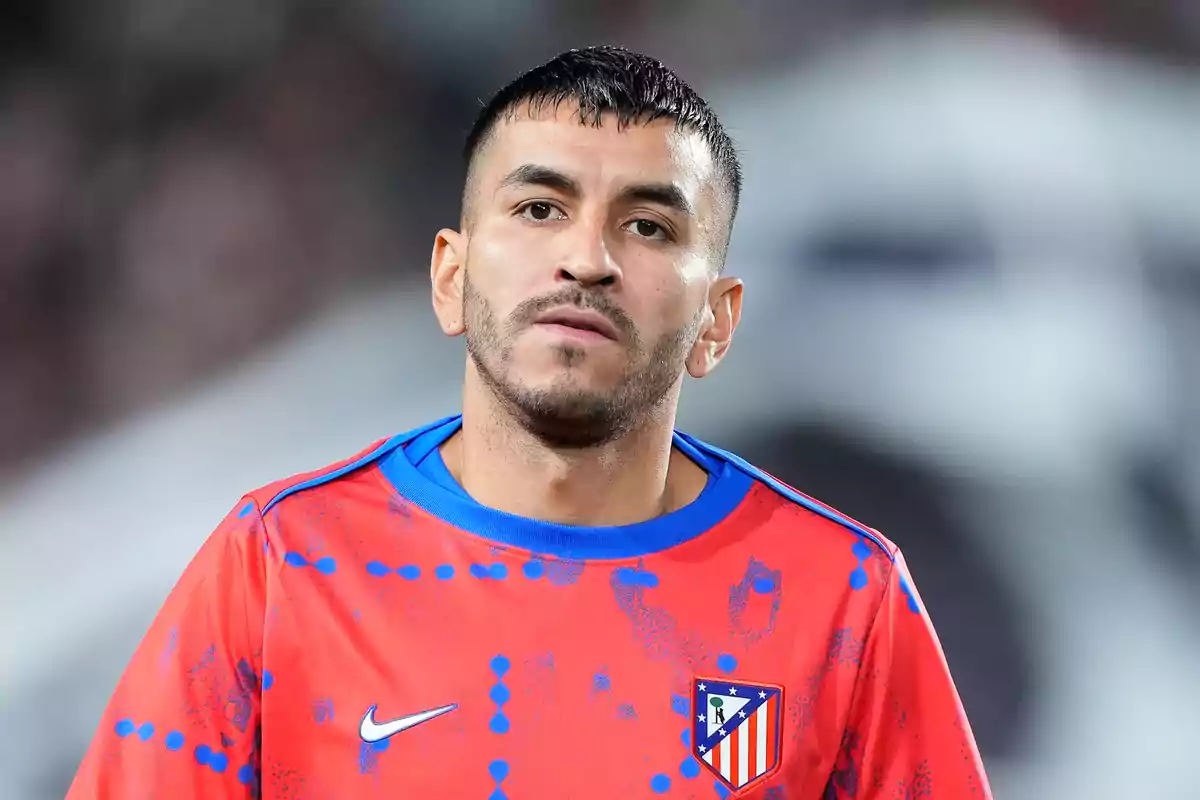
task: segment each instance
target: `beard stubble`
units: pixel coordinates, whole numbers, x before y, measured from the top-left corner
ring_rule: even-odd
[[[474,290],[468,275],[464,276],[464,312],[467,351],[484,383],[516,423],[545,444],[556,449],[582,449],[611,442],[629,433],[640,421],[660,407],[682,373],[687,355],[698,332],[701,316],[700,311],[682,328],[667,332],[647,347],[629,317],[601,290],[589,290],[575,286],[553,294],[526,300],[501,324],[487,300]],[[589,356],[585,347],[560,346],[557,355],[565,372],[555,386],[538,389],[523,386],[510,375],[515,340],[542,312],[563,305],[600,312],[618,328],[627,357],[626,366],[615,385],[606,391],[579,387],[570,371],[581,366]]]

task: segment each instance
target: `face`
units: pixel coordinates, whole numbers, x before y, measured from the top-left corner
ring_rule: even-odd
[[[740,282],[716,278],[716,262],[725,234],[727,207],[707,146],[696,134],[677,130],[670,119],[619,129],[612,119],[597,127],[580,123],[572,105],[557,110],[523,111],[500,123],[476,160],[464,232],[440,231],[433,253],[434,304],[446,333],[466,335],[470,364],[467,390],[489,391],[520,424],[555,446],[590,446],[617,438],[676,397],[685,369],[700,378],[723,356],[740,310]]]

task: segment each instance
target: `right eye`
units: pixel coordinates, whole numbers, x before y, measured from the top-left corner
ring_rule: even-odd
[[[559,219],[563,217],[562,212],[551,203],[543,201],[536,201],[524,205],[520,210],[520,215],[525,219],[534,222],[543,222],[550,221],[555,218],[556,213]]]

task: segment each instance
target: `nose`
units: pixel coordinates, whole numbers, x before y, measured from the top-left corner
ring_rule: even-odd
[[[583,286],[614,286],[620,281],[621,270],[613,257],[607,242],[603,224],[586,224],[578,223],[564,236],[567,246],[560,260],[555,275],[557,281],[577,283]]]

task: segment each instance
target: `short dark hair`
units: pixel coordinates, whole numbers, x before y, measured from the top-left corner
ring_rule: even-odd
[[[558,106],[565,102],[577,102],[581,124],[601,125],[605,114],[614,114],[618,125],[647,124],[659,119],[672,119],[679,127],[698,133],[707,145],[730,194],[730,228],[736,213],[742,186],[742,172],[734,143],[707,102],[674,72],[658,60],[616,46],[599,46],[567,51],[520,75],[497,92],[479,113],[466,140],[464,152],[469,184],[474,159],[498,124],[524,104],[536,109]]]

